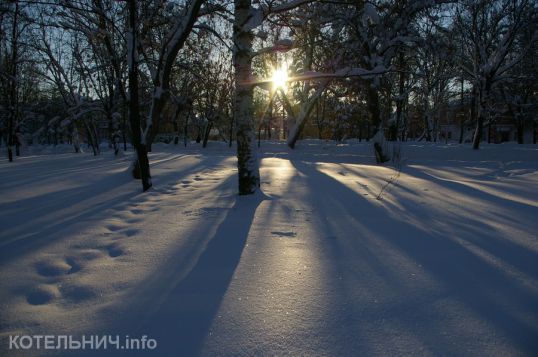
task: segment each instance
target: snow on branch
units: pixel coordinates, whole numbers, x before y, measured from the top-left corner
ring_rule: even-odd
[[[249,18],[247,22],[242,26],[245,31],[249,31],[257,27],[262,25],[264,19],[271,15],[286,12],[294,9],[302,5],[314,2],[314,0],[294,0],[275,6],[270,6],[262,5],[259,7],[251,9]]]
[[[290,39],[281,39],[277,41],[276,41],[274,45],[272,46],[265,47],[253,53],[252,56],[253,57],[263,54],[268,53],[279,52],[283,52],[288,51],[294,47],[294,41]]]
[[[305,72],[301,75],[289,78],[289,81],[300,81],[320,79],[342,79],[354,77],[363,77],[367,78],[381,75],[387,73],[392,69],[386,67],[382,65],[377,65],[374,69],[370,70],[362,68],[348,67],[342,68],[332,73],[311,71]]]

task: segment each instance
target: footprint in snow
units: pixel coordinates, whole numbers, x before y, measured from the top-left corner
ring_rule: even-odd
[[[115,232],[120,230],[125,227],[119,225],[111,224],[112,225],[107,225],[106,228],[110,231]]]
[[[137,229],[128,229],[124,231],[123,234],[128,237],[131,237],[139,233],[141,231]]]
[[[270,233],[276,236],[283,237],[295,237],[297,234],[295,232],[289,231],[273,231]]]
[[[63,284],[59,286],[59,290],[63,298],[75,303],[81,302],[92,298],[97,295],[94,290],[87,286],[82,285],[68,284]]]
[[[29,291],[26,295],[26,299],[29,304],[34,305],[43,305],[48,303],[59,295],[59,293],[56,287],[52,285],[39,285]]]
[[[100,250],[93,248],[89,248],[91,249],[86,249],[78,253],[76,257],[70,258],[66,258],[71,260],[75,265],[80,264],[76,262],[85,261],[89,261],[102,257],[102,253]]]
[[[143,221],[143,219],[139,218],[128,218],[130,219],[126,219],[125,222],[128,223],[137,223]]]
[[[113,258],[118,257],[125,254],[125,252],[123,248],[118,244],[117,243],[113,243],[104,247],[104,248],[108,253],[109,256]]]
[[[65,260],[67,264],[71,267],[67,274],[72,274],[77,272],[81,270],[82,269],[81,265],[77,262],[77,259],[71,257],[67,257]],[[90,260],[94,259],[94,257],[91,253],[87,252],[81,254],[81,258],[85,260]]]
[[[36,262],[35,267],[38,274],[44,277],[56,277],[62,275],[71,274],[76,272],[80,270],[81,266],[77,263],[75,259],[68,257],[64,260],[58,259],[57,260]]]
[[[37,262],[35,265],[38,274],[45,277],[54,277],[66,274],[73,268],[66,261],[58,260],[48,261]]]

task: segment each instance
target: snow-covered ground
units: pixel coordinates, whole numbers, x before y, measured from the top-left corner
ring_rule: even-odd
[[[290,355],[294,356],[381,355],[537,355],[538,347],[538,145],[486,145],[474,152],[468,146],[415,143],[402,144],[403,163],[400,175],[393,167],[375,165],[370,143],[338,144],[303,140],[293,152],[281,143],[261,143],[262,194],[238,198],[234,150],[215,142],[207,149],[159,144],[150,156],[154,188],[142,194],[140,182],[131,180],[127,171],[130,155],[116,160],[109,151],[96,158],[88,154],[55,153],[26,155],[11,163],[0,160],[0,314],[1,355],[16,353],[7,349],[7,336],[31,334],[62,335],[114,334],[156,338],[160,355]],[[45,353],[41,351],[17,351],[24,355]]]

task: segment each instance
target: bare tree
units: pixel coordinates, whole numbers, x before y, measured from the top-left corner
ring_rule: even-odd
[[[524,57],[531,44],[523,47],[517,47],[517,34],[524,28],[529,25],[532,17],[528,16],[536,11],[536,4],[527,0],[491,0],[469,1],[462,1],[462,7],[458,9],[455,19],[456,27],[461,33],[462,38],[465,38],[460,65],[470,78],[477,89],[477,102],[478,110],[476,127],[473,139],[473,149],[478,149],[481,141],[484,124],[489,117],[490,103],[494,89],[502,82],[509,78],[508,72]],[[536,34],[534,34],[531,43],[536,40]]]

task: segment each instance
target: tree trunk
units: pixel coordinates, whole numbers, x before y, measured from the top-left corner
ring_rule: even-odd
[[[422,138],[429,142],[432,141],[432,130],[431,126],[430,115],[427,111],[427,108],[424,117],[424,134],[423,132]]]
[[[478,150],[482,136],[483,128],[484,123],[486,119],[485,117],[487,112],[487,98],[489,98],[490,90],[490,85],[488,80],[480,89],[479,98],[479,109],[476,129],[474,134],[473,143],[473,149]]]
[[[464,128],[465,121],[464,112],[464,85],[463,70],[462,72],[461,82],[460,97],[460,124],[459,122],[460,126],[459,145],[463,143]]]
[[[153,96],[152,94],[150,109],[143,134],[142,141],[147,147],[148,151],[151,151],[151,145],[159,130],[163,109],[170,95],[169,90],[169,82],[172,69],[179,51],[183,46],[193,27],[197,19],[202,4],[205,0],[193,0],[187,4],[186,10],[181,21],[175,24],[167,35],[166,46],[162,48],[153,78]]]
[[[209,121],[205,128],[204,134],[203,143],[202,147],[205,148],[207,147],[207,145],[211,129],[212,129],[213,123],[212,121]]]
[[[235,46],[235,52],[233,57],[235,82],[234,117],[236,124],[237,155],[238,159],[239,193],[241,195],[254,194],[260,185],[260,180],[259,169],[253,122],[253,110],[252,106],[253,98],[253,87],[250,83],[252,75],[252,60],[251,56],[253,35],[245,26],[248,22],[251,16],[251,0],[234,0],[235,7],[234,10],[233,41]]]
[[[184,131],[183,135],[184,147],[187,147],[188,139],[188,124],[190,116],[190,111],[189,111],[186,116],[184,126]]]
[[[79,136],[78,129],[75,123],[73,123],[72,138],[72,142],[75,152],[76,153],[80,153],[80,140]]]
[[[399,88],[398,99],[396,102],[396,121],[395,136],[395,140],[397,140],[399,135],[400,125],[401,125],[404,103],[404,99],[403,99],[405,88],[405,77],[403,69],[405,65],[403,52],[399,52],[399,64],[401,71],[399,74]]]
[[[384,135],[382,127],[381,114],[380,108],[379,93],[377,89],[369,86],[367,91],[368,97],[368,109],[370,113],[372,123],[374,124],[374,134],[373,132],[374,149],[376,156],[376,160],[379,164],[387,161],[391,158],[384,152],[383,147]]]
[[[370,86],[368,86],[367,94],[368,96],[368,108],[370,115],[371,122],[374,127],[374,131],[371,135],[375,135],[380,128],[381,124],[381,114],[380,109],[379,94],[377,89]]]
[[[84,127],[86,130],[86,134],[88,142],[88,143],[92,149],[94,156],[97,156],[96,146],[94,142],[94,138],[89,125],[87,122],[88,121],[83,121],[84,123]],[[57,137],[55,132],[54,142],[56,143],[54,144],[56,147],[57,143]]]
[[[306,121],[313,109],[317,101],[321,96],[324,91],[328,81],[323,81],[319,83],[319,86],[315,93],[309,98],[306,103],[302,104],[300,112],[296,119],[296,123],[290,131],[289,136],[287,142],[288,146],[293,149],[298,139],[304,128]],[[291,114],[293,113],[291,110],[291,106],[286,99],[283,101],[288,103],[287,105],[290,109],[287,111]],[[282,92],[282,97],[286,98],[283,92]]]
[[[9,162],[13,162],[13,146],[15,143],[15,129],[17,125],[18,115],[18,91],[17,86],[18,82],[17,78],[18,50],[18,26],[19,2],[15,0],[15,10],[13,16],[13,20],[11,44],[11,68],[10,95],[10,109],[8,121],[8,138],[7,142],[8,150],[8,158]],[[19,151],[17,146],[17,156],[19,156],[18,151]]]
[[[175,135],[174,136],[174,145],[177,145],[179,141],[180,130],[179,125],[179,116],[182,110],[181,106],[179,105],[178,105],[175,113],[173,123]]]
[[[147,191],[152,186],[146,144],[141,142],[141,134],[139,106],[138,81],[138,68],[136,52],[136,39],[137,27],[136,18],[137,14],[136,7],[136,0],[129,0],[129,28],[130,36],[128,36],[129,76],[129,115],[132,133],[133,143],[136,150],[139,174],[142,181],[143,191]],[[136,163],[134,166],[136,171]]]
[[[485,109],[481,102],[480,112],[478,115],[477,120],[477,124],[474,135],[473,140],[473,149],[478,150],[482,136],[484,119]]]
[[[234,125],[234,117],[233,114],[230,118],[229,136],[228,146],[231,148],[233,143],[233,139]]]
[[[517,130],[517,140],[518,144],[523,144],[524,142],[524,125],[522,120],[520,120],[518,121]]]

